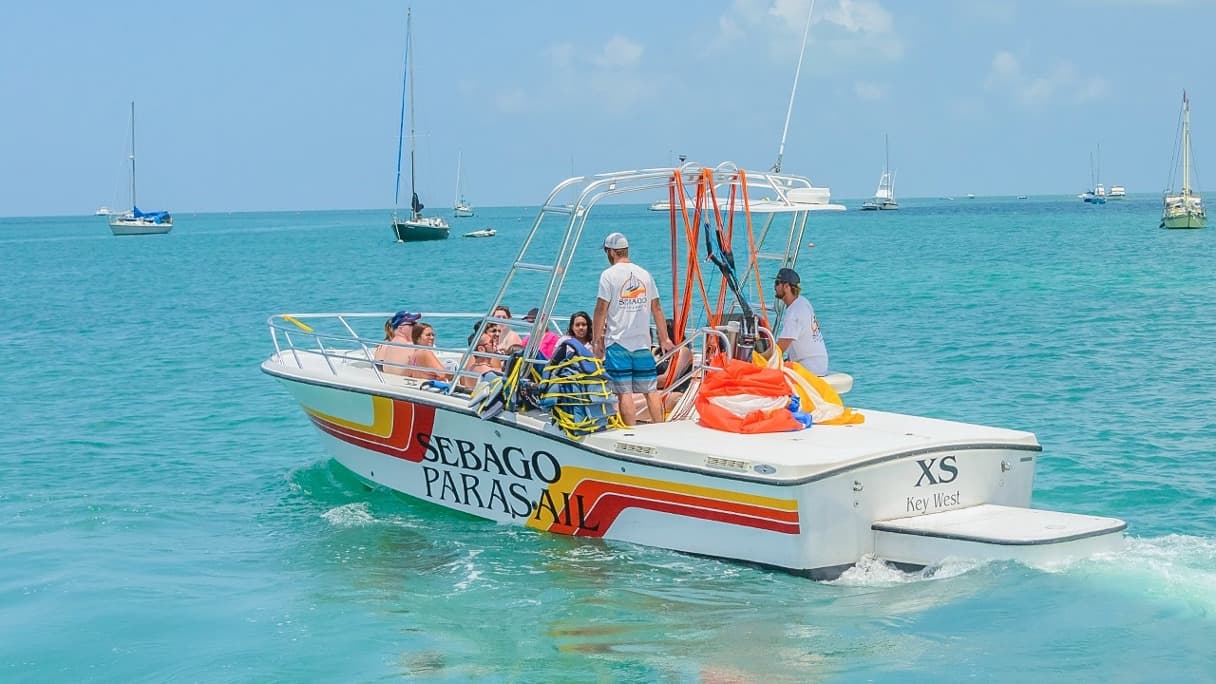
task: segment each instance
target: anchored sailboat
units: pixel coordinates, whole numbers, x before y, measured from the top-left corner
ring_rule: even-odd
[[[106,209],[106,215],[110,216],[109,225],[113,234],[117,236],[158,234],[168,233],[172,228],[172,218],[168,211],[144,212],[138,208],[136,198],[135,113],[135,104],[132,100],[130,120],[131,135],[130,170],[130,191],[131,209],[123,214]],[[103,215],[100,208],[96,214]]]
[[[894,182],[895,174],[890,170],[889,161],[889,143],[888,136],[884,134],[884,167],[874,197],[864,202],[861,208],[863,210],[898,210],[898,205],[894,195]]]
[[[458,152],[457,177],[457,190],[456,199],[454,205],[454,217],[470,217],[474,216],[474,211],[471,205],[467,201],[464,196],[462,184],[462,155]]]
[[[1100,180],[1100,144],[1097,149],[1097,161],[1095,164],[1095,159],[1093,154],[1090,155],[1091,169],[1091,189],[1077,196],[1086,203],[1095,204],[1106,204],[1106,191]]]
[[[1184,90],[1183,97],[1181,123],[1181,188],[1179,193],[1167,192],[1164,198],[1162,218],[1160,224],[1161,228],[1182,229],[1203,228],[1206,224],[1206,214],[1201,197],[1192,190],[1190,176],[1191,162],[1189,110],[1189,98]]]
[[[412,40],[411,35],[412,10],[407,10],[407,26],[404,75],[403,80],[401,116],[399,128],[399,138],[396,183],[392,223],[398,242],[446,239],[449,233],[449,226],[441,217],[424,217],[421,213],[424,207],[415,188],[415,123],[414,116]],[[400,179],[405,120],[408,103],[409,122],[410,186],[411,194],[409,218],[401,219],[398,215],[399,209]]]

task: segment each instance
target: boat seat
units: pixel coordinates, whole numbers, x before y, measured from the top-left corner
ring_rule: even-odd
[[[826,375],[820,377],[840,395],[844,395],[852,389],[853,383],[853,379],[850,375],[840,372],[830,372]]]

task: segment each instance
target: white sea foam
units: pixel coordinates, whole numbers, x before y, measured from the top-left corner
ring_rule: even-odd
[[[482,576],[482,573],[477,564],[477,557],[481,554],[481,550],[477,549],[473,549],[468,551],[464,558],[458,560],[453,562],[453,566],[460,570],[464,571],[464,578],[457,582],[453,588],[458,591],[464,591],[475,585]]]
[[[855,565],[844,572],[839,578],[827,583],[854,587],[877,586],[890,586],[918,582],[953,578],[968,572],[984,564],[983,562],[971,560],[947,559],[942,562],[915,572],[903,571],[872,556],[865,556]]]
[[[1110,582],[1120,591],[1131,590],[1140,595],[1171,601],[1181,601],[1200,608],[1207,614],[1216,614],[1216,538],[1172,534],[1153,538],[1128,538],[1124,551],[1084,559],[1049,570],[1054,571],[1085,574],[1100,582]]]
[[[368,525],[376,522],[375,517],[370,513],[366,502],[357,502],[343,505],[324,512],[321,517],[336,527],[351,527]]]

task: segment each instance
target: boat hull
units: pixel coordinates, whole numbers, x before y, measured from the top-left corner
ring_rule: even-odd
[[[465,207],[459,206],[454,208],[454,216],[458,218],[469,217],[474,217],[474,210],[470,207]]]
[[[728,456],[715,466],[694,467],[663,463],[661,450],[650,455],[622,440],[612,449],[596,448],[567,439],[550,426],[524,426],[510,413],[488,422],[444,397],[433,403],[291,376],[269,361],[262,369],[282,381],[320,432],[326,449],[337,462],[361,478],[412,497],[489,520],[554,533],[622,541],[779,568],[819,579],[831,579],[875,550],[875,521],[900,519],[987,504],[1020,508],[1029,506],[1038,444],[958,444],[938,449],[917,449],[806,477],[764,476],[765,469],[742,470]],[[817,430],[850,430],[846,427],[817,426]],[[711,447],[704,463],[716,463]]]
[[[113,235],[118,236],[165,234],[171,231],[173,226],[172,221],[163,221],[158,223],[147,221],[116,219],[109,220],[109,225]]]
[[[426,223],[416,223],[409,221],[393,221],[393,227],[397,240],[403,242],[441,240],[449,238],[450,227],[437,225]]]
[[[1170,229],[1197,229],[1206,227],[1206,216],[1191,214],[1162,217],[1160,227]]]
[[[899,206],[898,203],[893,200],[884,200],[880,201],[868,201],[862,204],[861,210],[866,211],[891,210],[898,210]]]

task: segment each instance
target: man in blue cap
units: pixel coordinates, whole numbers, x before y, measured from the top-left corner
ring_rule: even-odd
[[[385,322],[385,339],[387,343],[378,345],[375,351],[374,356],[377,366],[383,373],[398,375],[406,375],[409,368],[414,362],[414,354],[412,334],[413,325],[419,321],[422,315],[399,310]]]
[[[663,352],[671,351],[673,345],[667,333],[665,316],[659,302],[657,288],[651,275],[644,269],[629,260],[629,241],[619,231],[606,236],[603,247],[610,266],[601,274],[593,320],[592,350],[603,358],[611,389],[618,396],[618,409],[625,425],[634,425],[636,421],[635,393],[643,394],[652,422],[662,422],[664,415],[661,398],[657,388],[657,374],[654,356],[651,352],[650,320],[653,315]]]
[[[782,268],[777,273],[774,285],[774,295],[786,305],[781,329],[777,336],[777,345],[790,361],[798,363],[811,372],[821,376],[828,374],[828,353],[812,304],[801,294],[800,277],[792,268]]]

